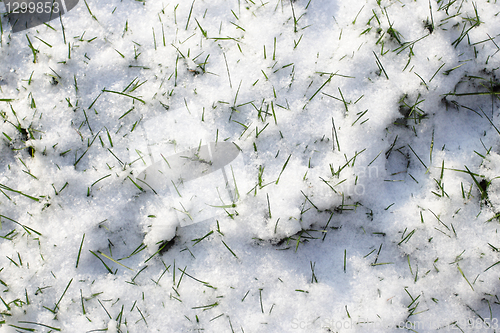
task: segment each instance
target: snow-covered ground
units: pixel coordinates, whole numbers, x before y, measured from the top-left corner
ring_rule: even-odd
[[[499,265],[500,167],[499,125],[500,7],[495,1],[441,0],[278,0],[110,1],[82,0],[73,10],[50,23],[13,34],[5,16],[1,17],[0,56],[0,332],[93,332],[365,332],[500,331]],[[238,147],[238,156],[223,169],[182,182],[146,184],[140,173],[155,167],[153,162],[226,141]]]

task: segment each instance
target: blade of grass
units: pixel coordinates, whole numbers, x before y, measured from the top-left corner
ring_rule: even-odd
[[[112,93],[128,97],[138,101],[142,103],[142,104],[146,104],[147,103],[143,100],[139,98],[122,92],[109,90],[105,88],[101,91],[104,92]]]
[[[28,198],[37,202],[40,200],[32,196],[26,194],[20,191],[16,190],[13,189],[5,185],[1,184],[0,185],[0,189],[16,193],[24,196]]]
[[[99,251],[98,252],[98,253],[106,258],[123,267],[132,271],[134,271],[133,269],[126,266],[120,263],[116,260]]]
[[[61,296],[57,303],[56,303],[54,308],[53,311],[55,312],[58,308],[60,303],[65,295],[71,284],[73,280],[73,277],[69,282]]]
[[[82,239],[78,253],[76,264],[76,268],[78,268],[78,266],[80,258],[81,252],[83,245],[83,243],[85,238],[85,234],[84,232]]]

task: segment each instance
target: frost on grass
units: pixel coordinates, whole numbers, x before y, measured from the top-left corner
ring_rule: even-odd
[[[190,2],[114,1],[84,1],[58,21],[13,34],[3,16],[0,37],[0,254],[0,331],[53,330],[163,331],[168,326],[178,330],[291,332],[363,331],[384,332],[409,329],[419,332],[455,329],[470,333],[498,325],[498,291],[499,149],[498,4],[492,1],[336,1],[309,0],[261,2],[246,0],[236,2],[199,0]],[[232,164],[187,182],[179,177],[160,187],[139,176],[157,161],[222,142],[234,143],[240,153]],[[208,169],[211,162],[193,153]]]

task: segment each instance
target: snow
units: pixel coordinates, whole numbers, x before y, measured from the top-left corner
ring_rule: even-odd
[[[498,331],[499,301],[497,296],[500,242],[498,230],[500,172],[498,88],[498,4],[494,1],[353,0],[239,1],[224,0],[177,2],[83,0],[60,19],[14,34],[3,15],[0,54],[0,238],[0,332],[26,331],[193,332],[393,332],[410,329],[420,332],[459,330],[465,332]],[[159,177],[160,164],[185,153],[194,161],[213,157],[196,176],[191,161],[171,172],[192,177],[189,181]],[[236,144],[238,157],[218,169],[213,146],[224,142]]]

